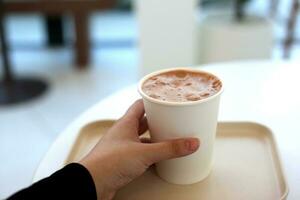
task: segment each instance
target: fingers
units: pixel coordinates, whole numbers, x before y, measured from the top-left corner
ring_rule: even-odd
[[[185,139],[178,139],[172,140],[156,143],[145,145],[144,154],[144,156],[146,156],[147,161],[151,164],[164,160],[174,158],[185,156],[193,153],[199,148],[200,144],[200,143],[199,139],[195,138],[187,138]]]
[[[138,136],[144,133],[148,128],[147,121],[145,117],[144,116],[144,107],[142,99],[138,100],[133,104],[130,107],[127,111],[124,116],[119,119],[110,130],[111,135],[118,135],[118,137],[124,137],[128,139],[134,139],[134,140],[138,139]]]
[[[137,120],[141,119],[144,115],[145,111],[144,110],[144,105],[142,99],[137,100],[130,108],[129,108],[124,116],[124,117],[132,119]]]
[[[149,138],[141,137],[143,138],[140,138],[141,143],[151,143],[151,139]]]
[[[147,119],[145,116],[140,120],[138,134],[141,135],[147,131],[148,130],[148,126]]]

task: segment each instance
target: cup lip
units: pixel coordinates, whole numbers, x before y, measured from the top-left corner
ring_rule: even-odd
[[[141,79],[138,84],[138,91],[141,96],[145,99],[153,103],[170,106],[188,106],[197,105],[205,102],[210,101],[215,98],[221,95],[222,92],[223,94],[224,88],[224,82],[217,76],[205,70],[192,68],[190,67],[178,67],[174,68],[170,68],[156,71],[146,75],[142,78]],[[172,71],[176,71],[178,70],[182,70],[190,72],[196,72],[205,73],[217,78],[217,79],[221,81],[222,85],[221,89],[215,94],[209,97],[199,100],[195,101],[177,102],[172,102],[164,101],[157,99],[153,98],[149,96],[145,93],[143,92],[142,87],[145,81],[151,77],[152,77],[159,74]]]

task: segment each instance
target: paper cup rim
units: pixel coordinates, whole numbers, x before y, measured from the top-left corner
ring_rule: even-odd
[[[176,67],[178,68],[173,68],[165,69],[153,72],[149,74],[148,74],[141,79],[138,84],[138,91],[141,96],[145,99],[153,103],[170,106],[190,106],[200,104],[205,102],[210,101],[215,98],[221,95],[221,94],[224,90],[224,82],[217,76],[212,73],[209,72],[201,69],[196,69],[188,67]],[[168,72],[172,71],[176,71],[178,70],[182,70],[186,71],[191,72],[205,73],[210,75],[216,78],[221,81],[222,85],[221,89],[215,94],[209,97],[199,100],[195,101],[179,102],[172,102],[164,101],[157,99],[151,97],[146,94],[142,89],[142,87],[145,81],[151,77],[152,77],[159,74]]]

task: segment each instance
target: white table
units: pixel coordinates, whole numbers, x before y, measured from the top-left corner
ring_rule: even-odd
[[[290,191],[288,200],[296,200],[300,199],[300,192],[299,188],[300,182],[300,91],[300,64],[283,62],[253,62],[232,63],[209,65],[203,67],[203,69],[215,73],[224,80],[225,90],[221,100],[220,114],[219,119],[222,121],[252,121],[264,124],[272,129],[277,140],[287,178]],[[70,146],[77,130],[85,124],[92,121],[100,119],[114,119],[120,117],[134,100],[139,98],[135,84],[105,99],[86,111],[67,127],[54,144],[46,156],[48,160],[51,155],[51,150],[56,149],[61,146],[59,141],[69,141]],[[61,152],[61,158],[57,157],[53,158],[54,166],[55,162],[60,163],[69,148],[65,145]],[[48,171],[56,170],[50,167]],[[48,167],[43,165],[44,169]]]

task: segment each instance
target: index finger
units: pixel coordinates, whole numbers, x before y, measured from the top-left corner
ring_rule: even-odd
[[[127,138],[130,134],[130,136],[134,136],[134,138],[138,138],[141,124],[144,131],[147,127],[147,124],[145,124],[145,120],[142,120],[145,112],[144,109],[143,101],[142,100],[138,100],[133,104],[132,104],[125,114],[121,117],[113,127],[114,130],[117,130],[118,135],[126,136]],[[119,132],[123,132],[120,135]]]
[[[137,100],[133,105],[132,104],[125,114],[124,117],[127,117],[132,119],[139,120],[143,117],[145,112],[144,107],[144,105],[142,99]]]

